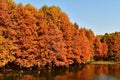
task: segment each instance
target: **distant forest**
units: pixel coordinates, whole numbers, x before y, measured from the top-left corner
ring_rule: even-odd
[[[22,68],[29,68],[38,67],[36,68],[49,67],[51,68],[56,67],[62,67],[60,66],[68,67],[73,64],[84,64],[89,62],[92,60],[109,60],[120,61],[120,32],[108,33],[107,33],[103,35],[94,35],[93,31],[85,28],[79,27],[77,23],[71,23],[66,13],[62,12],[62,11],[59,7],[53,6],[49,7],[45,5],[39,9],[36,8],[30,4],[25,5],[25,6],[20,3],[21,4],[17,4],[12,0],[0,0],[0,67],[11,66],[16,66]]]

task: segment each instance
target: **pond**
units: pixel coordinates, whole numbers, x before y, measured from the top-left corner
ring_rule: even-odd
[[[120,64],[112,65],[100,65],[90,64],[86,64],[88,65],[80,66],[73,66],[68,69],[60,69],[52,70],[36,71],[10,71],[0,72],[0,80],[120,80]]]

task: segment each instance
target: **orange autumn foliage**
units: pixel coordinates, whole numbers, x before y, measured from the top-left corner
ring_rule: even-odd
[[[91,51],[90,44],[88,39],[85,35],[85,33],[84,29],[80,28],[82,29],[78,30],[75,32],[74,43],[73,47],[74,47],[73,51],[75,56],[76,61],[79,63],[84,63],[88,61],[93,57],[93,53]]]
[[[7,61],[2,63],[4,64],[1,66],[4,66],[10,63],[14,64],[13,65],[25,68],[36,67],[40,67],[38,68],[45,67],[51,67],[58,66],[56,67],[64,66],[68,67],[70,65],[76,63],[80,64],[81,63],[86,63],[92,59],[94,57],[100,58],[101,59],[104,57],[112,56],[116,56],[119,57],[119,51],[120,53],[119,46],[120,36],[119,32],[114,34],[116,35],[112,36],[105,35],[104,39],[101,37],[96,37],[92,31],[84,28],[79,28],[79,27],[76,22],[75,24],[71,23],[68,17],[59,7],[51,6],[52,7],[44,6],[39,9],[37,9],[33,6],[30,4],[25,5],[25,6],[21,4],[16,4],[14,1],[10,0],[0,0],[0,53],[0,61],[5,60]],[[6,60],[6,58],[6,57],[10,57],[10,59]]]
[[[120,53],[120,32],[116,32],[114,33],[108,34],[106,33],[102,38],[102,40],[104,43],[105,41],[108,46],[108,57],[118,57],[119,59]]]
[[[94,43],[94,54],[95,56],[98,60],[104,58],[102,57],[107,57],[108,47],[106,43],[101,43],[100,38],[101,37],[96,37]]]

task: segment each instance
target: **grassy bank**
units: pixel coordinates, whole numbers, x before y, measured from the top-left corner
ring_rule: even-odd
[[[94,61],[89,64],[111,64],[109,65],[120,64],[118,62],[112,61]]]

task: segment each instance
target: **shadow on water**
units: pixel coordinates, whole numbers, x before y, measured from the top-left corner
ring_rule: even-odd
[[[73,66],[68,69],[69,68],[65,69],[67,68],[56,68],[55,70],[51,70],[35,71],[10,71],[0,72],[0,80],[120,80],[120,64],[114,65],[99,65],[87,64],[89,65],[79,66]]]

